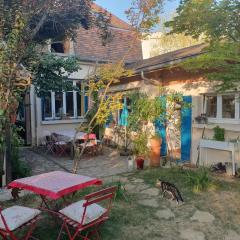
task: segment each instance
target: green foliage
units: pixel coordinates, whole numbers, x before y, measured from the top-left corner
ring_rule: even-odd
[[[214,140],[219,141],[225,141],[225,129],[223,128],[219,128],[221,127],[217,126],[213,128],[214,132]]]
[[[149,33],[159,22],[159,15],[161,11],[163,2],[163,0],[151,0],[147,1],[143,0],[132,0],[131,5],[131,6],[126,12],[127,16],[129,20],[137,31],[143,33]]]
[[[16,127],[14,127],[12,128],[11,145],[11,151],[12,169],[12,175],[13,179],[16,179],[26,177],[30,175],[30,169],[24,162],[20,161],[19,156],[19,147],[23,144],[23,140],[19,137],[18,132],[18,131],[22,130]]]
[[[138,132],[138,133],[134,138],[132,144],[133,142],[133,152],[136,156],[140,156],[145,158],[149,156],[149,152],[148,141],[149,133],[146,131],[140,131],[142,132]]]
[[[240,39],[240,19],[239,21],[240,3],[238,0],[220,0],[222,1],[206,0],[199,1],[191,0],[183,0],[177,10],[178,15],[173,20],[166,23],[167,27],[171,28],[171,33],[184,33],[185,35],[189,35],[195,38],[204,37],[209,44],[204,51],[205,53],[196,58],[193,58],[181,65],[188,70],[199,72],[203,70],[207,78],[210,80],[219,82],[218,86],[218,90],[223,91],[227,89],[232,89],[238,86],[240,70],[240,47],[239,43]]]
[[[155,122],[162,114],[165,110],[165,105],[161,99],[159,98],[155,98],[151,99],[147,94],[138,92],[135,92],[128,95],[128,96],[131,100],[131,107],[130,105],[131,112],[129,113],[128,124],[129,122],[128,127],[133,131],[140,131],[142,130],[142,126],[144,122]]]
[[[187,184],[189,184],[192,188],[193,192],[197,193],[200,192],[208,190],[209,188],[213,186],[211,177],[209,175],[209,171],[205,168],[200,168],[200,169],[196,171],[192,171],[190,170],[186,172],[186,180]]]
[[[65,58],[57,56],[53,54],[46,54],[41,56],[37,62],[33,65],[32,70],[34,74],[33,85],[34,83],[36,93],[39,97],[43,97],[51,91],[56,92],[69,91],[73,90],[72,81],[69,81],[69,77],[71,74],[80,70],[79,64],[77,58],[73,57],[67,57]]]

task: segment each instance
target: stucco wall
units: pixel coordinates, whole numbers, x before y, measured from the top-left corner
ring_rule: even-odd
[[[221,123],[216,124],[210,123],[206,125],[200,124],[195,123],[194,119],[202,113],[203,113],[203,100],[204,102],[203,94],[206,93],[214,92],[214,83],[210,83],[204,79],[201,75],[197,74],[187,73],[181,70],[177,69],[173,69],[171,70],[156,71],[151,73],[145,74],[147,78],[159,81],[159,85],[164,87],[169,90],[174,91],[180,92],[186,96],[192,95],[192,137],[191,160],[192,164],[196,162],[198,157],[198,150],[199,142],[202,137],[203,128],[206,128],[204,136],[205,138],[212,139],[213,135],[213,128],[217,125],[225,129],[225,140],[234,139],[240,136],[240,125],[238,124],[229,123],[225,124]],[[148,93],[150,97],[156,97],[160,95],[161,90],[159,86],[155,86],[151,84],[147,84],[142,80],[140,76],[134,76],[131,78],[122,80],[121,83],[111,88],[113,92],[123,90],[133,90],[134,86],[138,86],[135,89]],[[216,150],[204,149],[202,153],[204,159],[200,159],[201,164],[204,160],[206,160],[206,155],[208,160],[209,161],[204,161],[204,163],[210,165],[214,163],[221,162],[231,162],[231,154],[228,152]],[[240,168],[240,160],[238,154],[236,154],[235,159]]]

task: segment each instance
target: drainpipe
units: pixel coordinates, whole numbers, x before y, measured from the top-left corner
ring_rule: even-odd
[[[152,79],[145,77],[144,72],[145,71],[141,71],[141,77],[145,84],[151,84],[156,86],[160,86],[160,82],[154,79]]]
[[[145,82],[143,83],[147,85],[149,84],[151,85],[158,86],[159,96],[162,94],[161,86],[161,82],[158,81],[154,79],[152,79],[145,77],[144,72],[145,71],[141,71],[141,79]]]

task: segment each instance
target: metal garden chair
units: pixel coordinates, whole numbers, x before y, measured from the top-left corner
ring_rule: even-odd
[[[18,240],[22,239],[27,240],[31,237],[37,221],[39,220],[39,216],[41,212],[37,209],[35,209],[19,206],[14,206],[4,209],[0,208],[0,236],[5,240],[9,239],[8,238],[8,237],[13,240]],[[15,235],[17,231],[25,227],[29,227],[28,231],[27,232],[23,238],[19,238]]]
[[[99,227],[107,220],[109,219],[109,213],[112,206],[112,201],[115,195],[117,187],[109,187],[109,188],[98,191],[85,196],[83,200],[74,203],[59,211],[59,216],[63,221],[57,240],[59,240],[63,231],[66,230],[69,240],[74,240],[78,236],[86,240],[90,240],[89,237],[90,235],[95,234],[97,239],[100,239],[100,236],[98,232]],[[106,208],[99,205],[100,202],[105,202]],[[86,230],[87,233],[83,236],[81,232]],[[70,229],[73,229],[73,233],[71,233]]]

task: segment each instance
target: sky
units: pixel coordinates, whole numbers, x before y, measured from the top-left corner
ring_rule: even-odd
[[[132,0],[96,0],[95,2],[99,5],[105,8],[120,18],[126,21],[127,21],[124,11],[130,7],[131,1]],[[176,9],[180,1],[181,0],[169,0],[165,2],[164,7],[164,13],[162,14],[164,17],[165,18],[169,18],[167,17],[172,16]]]

